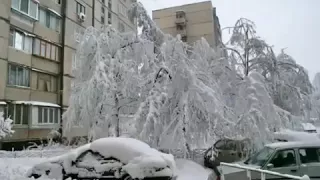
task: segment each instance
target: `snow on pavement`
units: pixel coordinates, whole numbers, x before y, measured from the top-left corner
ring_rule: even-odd
[[[177,179],[178,180],[207,180],[209,175],[211,172],[211,170],[205,168],[193,161],[184,159],[176,159],[176,164],[178,169],[178,173],[179,175]]]
[[[47,159],[45,158],[1,158],[0,161],[0,179],[3,180],[25,180],[30,179],[25,177],[26,172],[34,165],[43,161]],[[40,178],[43,180],[48,180],[50,179]]]

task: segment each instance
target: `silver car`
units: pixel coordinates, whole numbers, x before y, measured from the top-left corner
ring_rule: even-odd
[[[320,180],[320,141],[310,141],[306,142],[299,141],[295,142],[287,142],[275,143],[267,145],[264,148],[244,162],[242,165],[259,169],[274,171],[282,174],[286,174],[298,176],[308,175],[311,179]],[[246,171],[241,169],[231,168],[221,166],[222,173],[224,174],[225,180],[231,180],[235,179],[240,180],[247,180],[248,176]],[[259,173],[251,172],[251,179],[260,179],[261,175]],[[282,178],[277,176],[266,175],[266,179],[277,179]],[[219,179],[213,173],[209,179]]]

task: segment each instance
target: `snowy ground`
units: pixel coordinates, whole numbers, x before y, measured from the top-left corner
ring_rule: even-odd
[[[0,158],[0,179],[3,180],[29,180],[24,175],[33,165],[45,160],[47,159],[45,158]],[[210,170],[204,168],[200,165],[192,161],[183,159],[177,159],[176,162],[178,169],[178,171],[179,175],[178,180],[207,180],[207,178],[210,172]],[[50,179],[43,178],[40,180],[48,180]]]

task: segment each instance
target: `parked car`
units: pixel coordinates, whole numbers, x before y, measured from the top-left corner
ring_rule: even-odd
[[[275,143],[267,145],[261,150],[245,161],[242,166],[277,172],[282,174],[286,174],[299,176],[308,175],[312,179],[320,179],[320,141],[297,141],[295,142],[283,142]],[[239,180],[244,180],[248,179],[246,170],[241,169],[237,169],[224,174],[225,180],[230,180],[235,178]],[[251,178],[256,179],[262,177],[257,173],[252,173]],[[212,180],[220,177],[220,174],[211,174],[210,180]],[[266,175],[266,179],[280,179],[276,176]],[[225,167],[219,167],[225,172],[226,172]]]
[[[172,180],[176,178],[176,167],[174,157],[170,154],[162,153],[152,148],[148,145],[138,140],[130,138],[102,138],[73,150],[66,154],[58,157],[52,158],[35,166],[28,172],[27,176],[30,177],[38,178],[43,175],[58,179],[95,179],[130,180],[140,180],[144,179],[153,180]]]
[[[213,164],[214,165],[219,164],[219,162],[227,162],[227,163],[240,161],[247,157],[250,147],[250,140],[248,139],[239,140],[225,139],[219,139],[212,147],[208,148],[204,154],[204,165],[209,168],[211,168]]]

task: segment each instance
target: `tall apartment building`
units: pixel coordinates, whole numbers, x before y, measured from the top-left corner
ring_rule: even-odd
[[[204,37],[212,47],[216,47],[221,41],[221,30],[219,20],[216,14],[216,8],[213,7],[211,1],[202,2],[196,3],[156,10],[152,12],[153,19],[162,31],[168,34],[175,36],[178,34],[180,34],[183,41],[190,43],[192,43]]]
[[[0,111],[5,112],[5,116],[9,116],[13,119],[15,132],[12,136],[0,140],[0,149],[7,149],[18,144],[20,145],[28,141],[35,141],[41,139],[45,139],[50,131],[61,126],[61,114],[68,106],[70,91],[70,87],[72,76],[71,70],[78,41],[75,34],[83,32],[86,27],[91,26],[99,28],[104,24],[109,24],[121,31],[136,31],[135,23],[130,21],[127,15],[127,9],[134,0],[0,0]]]

